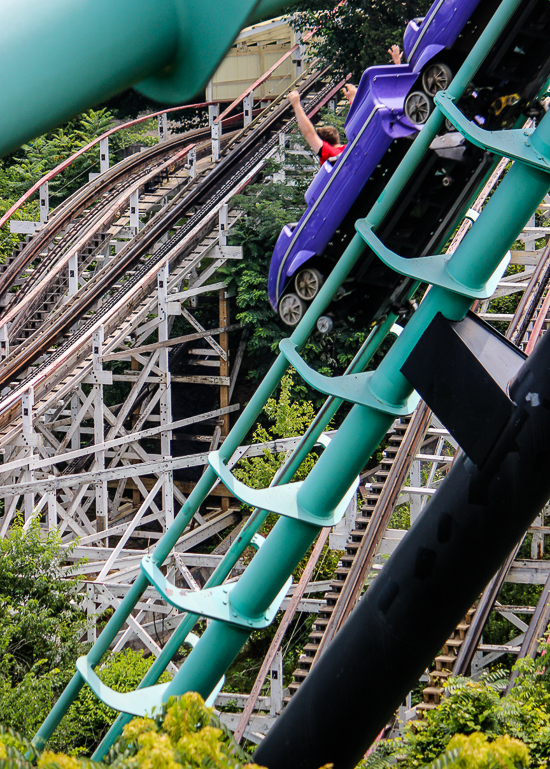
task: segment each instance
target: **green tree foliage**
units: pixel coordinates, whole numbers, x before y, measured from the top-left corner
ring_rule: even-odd
[[[48,532],[41,529],[37,520],[32,519],[26,529],[20,520],[10,529],[6,538],[0,540],[0,724],[14,729],[29,737],[34,734],[73,675],[76,659],[87,651],[87,646],[83,641],[88,622],[82,607],[81,581],[68,573],[65,564],[72,547],[66,549],[56,531]],[[76,751],[93,750],[118,714],[101,703],[88,687],[84,687],[49,744],[56,750]],[[152,657],[145,658],[141,652],[128,650],[108,655],[97,671],[103,682],[117,691],[130,691],[136,688],[153,661]],[[170,680],[168,674],[164,674],[160,681]]]
[[[188,693],[176,701],[172,700],[166,709],[156,718],[135,718],[125,726],[123,735],[114,746],[105,763],[97,763],[48,750],[37,757],[32,747],[23,737],[5,732],[0,736],[0,765],[6,769],[29,769],[36,764],[40,769],[103,769],[108,766],[114,769],[209,769],[253,769],[257,766],[248,762],[248,757],[236,744],[227,728],[220,723],[211,708],[207,708],[199,694]]]
[[[379,0],[375,3],[365,0],[335,5],[324,0],[302,0],[294,22],[300,30],[320,25],[322,32],[311,45],[312,53],[319,57],[341,75],[352,73],[353,81],[358,82],[365,68],[377,64],[390,64],[391,60],[387,52],[388,48],[394,44],[402,45],[403,34],[407,23],[413,18],[424,15],[432,4],[431,0],[402,0],[398,2],[391,0]]]
[[[11,528],[6,538],[0,541],[0,722],[26,732],[31,731],[54,699],[74,669],[74,662],[83,649],[80,640],[85,629],[85,618],[77,592],[78,582],[62,572],[66,553],[57,532],[42,532],[38,523],[32,520],[26,531],[21,522]]]
[[[287,333],[284,325],[268,304],[267,279],[271,257],[276,240],[283,226],[289,222],[299,220],[305,207],[304,194],[312,178],[313,164],[309,170],[300,160],[299,165],[300,172],[292,176],[292,183],[275,182],[254,185],[247,189],[247,194],[235,197],[234,202],[245,214],[232,229],[231,244],[243,246],[244,258],[224,269],[230,290],[236,292],[237,320],[244,326],[249,326],[251,333],[247,345],[247,354],[250,359],[249,374],[255,380],[261,379],[272,360],[273,353],[279,342]],[[279,168],[274,164],[267,168],[268,176]]]
[[[4,214],[22,195],[48,172],[115,125],[113,115],[105,109],[88,111],[53,132],[43,135],[24,145],[15,153],[0,160],[0,217]],[[89,172],[99,171],[99,142],[49,182],[50,207],[54,207],[64,200],[87,181]],[[157,139],[148,133],[157,126],[155,121],[146,122],[113,134],[110,138],[110,159],[112,165],[122,158],[122,150],[130,144],[138,142],[147,145],[155,144]],[[0,262],[4,261],[23,236],[9,233],[9,222],[0,231]],[[37,220],[39,216],[38,200],[32,199],[14,215],[14,219]]]
[[[529,751],[524,743],[507,735],[497,737],[494,741],[489,741],[485,735],[477,731],[468,736],[462,735],[455,735],[450,742],[446,753],[430,765],[429,769],[443,769],[447,767],[456,767],[456,769],[521,769],[529,766]]]
[[[550,757],[550,672],[545,663],[550,645],[546,643],[539,648],[542,653],[535,662],[529,658],[516,662],[517,677],[510,692],[502,696],[508,681],[507,676],[497,672],[476,681],[460,677],[449,680],[441,705],[426,714],[424,719],[413,722],[407,727],[403,738],[381,743],[362,766],[370,769],[387,762],[388,757],[398,758],[409,769],[421,768],[433,763],[433,769],[446,766],[468,767],[517,766],[546,767]],[[507,737],[524,744],[529,754],[529,762],[525,763],[525,750],[510,740],[496,740]],[[497,756],[506,757],[507,763],[491,763]],[[470,740],[460,739],[452,740],[455,735],[465,735]],[[482,734],[483,738],[473,735]]]
[[[66,552],[56,531],[43,532],[36,520],[32,520],[26,531],[21,522],[11,528],[5,539],[0,540],[0,671],[2,676],[15,683],[20,681],[35,665],[47,658],[51,660],[50,668],[60,664],[73,657],[78,644],[74,639],[82,635],[85,627],[85,616],[81,609],[79,596],[75,593],[79,583],[64,573],[62,565],[66,558]]]
[[[281,379],[279,400],[270,397],[262,410],[271,424],[267,428],[260,424],[256,428],[253,435],[252,443],[267,443],[278,438],[287,438],[302,435],[313,419],[315,414],[313,404],[307,401],[293,402],[291,393],[294,383],[292,371]],[[265,488],[269,486],[276,472],[286,460],[288,454],[284,452],[272,453],[266,446],[262,456],[242,459],[234,473],[238,478],[252,488]],[[310,454],[304,461],[295,477],[299,479],[305,478],[317,458],[317,454]]]

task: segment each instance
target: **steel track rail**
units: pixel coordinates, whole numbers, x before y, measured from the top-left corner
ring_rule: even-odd
[[[99,177],[89,182],[59,205],[52,216],[14,260],[9,263],[0,276],[0,297],[7,293],[18,277],[63,228],[91,204],[114,186],[124,182],[141,168],[172,153],[190,141],[199,141],[210,136],[208,128],[192,131],[133,155],[114,166]]]
[[[209,129],[197,129],[169,142],[158,145],[139,155],[128,159],[133,164],[123,161],[97,180],[92,181],[59,207],[50,223],[34,238],[0,278],[0,296],[9,289],[23,271],[40,253],[62,228],[101,194],[107,194],[112,184],[124,182],[124,188],[132,184],[137,177],[131,175],[131,168],[146,166],[142,173],[146,173],[148,169],[146,162],[161,159],[190,140],[196,141],[209,135]],[[260,128],[259,136],[271,127],[274,122],[280,120],[281,114],[289,109],[285,103],[283,110],[275,109],[274,105],[280,105],[281,95],[271,106],[257,117],[250,126],[246,127],[234,136],[225,137],[225,145],[229,141],[229,146],[223,148],[222,158],[227,158],[230,149],[233,153],[231,161],[234,164],[238,157],[248,150],[252,143],[251,128]],[[13,302],[17,305],[32,288],[41,275],[48,271],[58,255],[69,247],[71,239],[79,236],[79,226],[86,226],[87,220],[94,215],[92,210],[82,222],[78,222],[55,248],[40,262],[40,268],[14,297],[9,306],[9,311],[13,311]],[[319,78],[319,73],[311,73],[311,68],[290,87],[294,87],[303,81],[304,92]],[[228,163],[222,162],[211,171],[211,180],[215,181],[216,177],[223,177]],[[208,170],[197,175],[190,186],[195,186],[201,182]],[[205,144],[198,150],[198,158],[209,153],[209,145]],[[230,118],[222,122],[225,128],[236,119]],[[98,203],[102,207],[107,207],[111,201],[107,199]]]
[[[17,332],[30,321],[33,314],[47,296],[61,300],[66,280],[52,292],[51,287],[60,277],[61,272],[66,266],[71,253],[78,249],[80,253],[97,235],[99,231],[108,228],[118,215],[118,208],[127,206],[131,189],[136,189],[137,184],[149,182],[172,165],[180,168],[189,149],[196,145],[188,145],[188,148],[181,150],[167,159],[160,161],[153,167],[148,166],[135,174],[123,183],[116,186],[113,191],[104,195],[98,204],[91,209],[51,251],[47,258],[42,261],[16,296],[18,300],[15,306],[9,305],[4,316],[4,322],[10,322],[10,337],[15,340]]]
[[[62,308],[59,322],[52,321],[48,329],[38,331],[23,348],[19,348],[4,363],[0,372],[0,385],[9,382],[48,349],[60,335],[86,313],[101,294],[108,290],[123,274],[130,259],[135,260],[144,254],[183,214],[186,209],[200,201],[210,189],[214,188],[206,202],[178,231],[174,236],[147,260],[113,297],[108,300],[90,319],[83,323],[70,340],[56,349],[48,359],[17,385],[16,390],[3,398],[0,402],[1,423],[6,424],[14,415],[13,408],[21,394],[35,381],[39,380],[46,369],[50,369],[73,348],[79,346],[80,341],[99,320],[107,317],[110,311],[149,274],[154,274],[168,253],[175,249],[226,196],[230,195],[254,168],[263,165],[264,158],[278,146],[279,137],[277,132],[254,153],[253,149],[257,144],[256,135],[244,136],[241,145],[237,145],[210,173],[205,175],[202,184],[198,184],[166,212],[162,211],[143,229],[128,248],[125,260],[123,252],[108,274],[97,281],[92,280]],[[272,115],[268,115],[264,131],[274,130],[274,124],[286,118],[288,108],[285,103]],[[304,82],[303,89],[306,93],[325,72],[311,74]],[[315,101],[319,104],[331,89],[330,84],[316,96]],[[286,134],[295,127],[294,117],[282,129]]]
[[[36,260],[42,251],[56,236],[65,227],[77,216],[99,198],[98,206],[102,203],[101,197],[109,194],[112,188],[117,185],[129,186],[138,176],[138,170],[145,167],[142,173],[148,172],[149,164],[162,161],[166,156],[170,156],[182,146],[190,142],[197,142],[197,160],[207,156],[210,151],[210,129],[206,127],[194,130],[133,155],[114,166],[95,180],[89,182],[60,204],[44,227],[40,229],[27,246],[11,261],[0,275],[0,296],[5,295],[32,261]],[[241,121],[241,116],[238,115],[223,121],[224,128],[230,128]],[[51,251],[40,263],[49,265],[54,256]],[[234,134],[222,138],[222,145],[228,143]],[[20,290],[11,301],[10,309],[14,301],[19,301]],[[71,228],[71,236],[75,231]],[[81,222],[75,222],[77,227]],[[69,233],[65,233],[64,240]]]

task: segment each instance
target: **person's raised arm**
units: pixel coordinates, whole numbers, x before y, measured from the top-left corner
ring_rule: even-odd
[[[397,65],[401,64],[403,53],[400,49],[398,45],[394,44],[388,50],[394,64]]]
[[[323,141],[318,135],[313,125],[305,113],[300,101],[300,94],[296,91],[291,91],[288,96],[288,100],[293,108],[297,121],[298,126],[305,140],[316,154],[320,151],[323,145]]]
[[[351,106],[354,100],[357,91],[357,87],[351,83],[347,83],[342,89],[344,97],[346,98],[350,106]]]

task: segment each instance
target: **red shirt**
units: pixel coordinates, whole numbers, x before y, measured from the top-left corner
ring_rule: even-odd
[[[343,152],[347,145],[338,146],[338,147],[331,145],[327,142],[323,140],[323,144],[321,148],[318,153],[320,160],[321,166],[328,159],[332,157],[336,157]]]

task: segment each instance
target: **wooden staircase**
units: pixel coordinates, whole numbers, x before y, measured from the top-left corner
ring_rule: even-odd
[[[448,678],[453,675],[453,671],[459,650],[464,642],[476,609],[472,608],[467,612],[466,616],[453,632],[449,639],[445,643],[440,653],[434,660],[435,667],[428,673],[430,682],[422,691],[423,701],[416,706],[417,716],[421,716],[426,712],[435,708],[440,704],[443,692],[443,685]]]
[[[398,419],[387,435],[387,444],[380,467],[374,475],[374,480],[366,490],[363,504],[356,519],[355,528],[349,535],[345,551],[334,574],[329,590],[324,597],[325,603],[314,622],[308,641],[299,659],[298,666],[294,673],[294,681],[290,684],[288,701],[296,692],[314,664],[316,656],[351,569],[357,553],[365,536],[375,508],[395,460],[410,421],[410,417]]]

